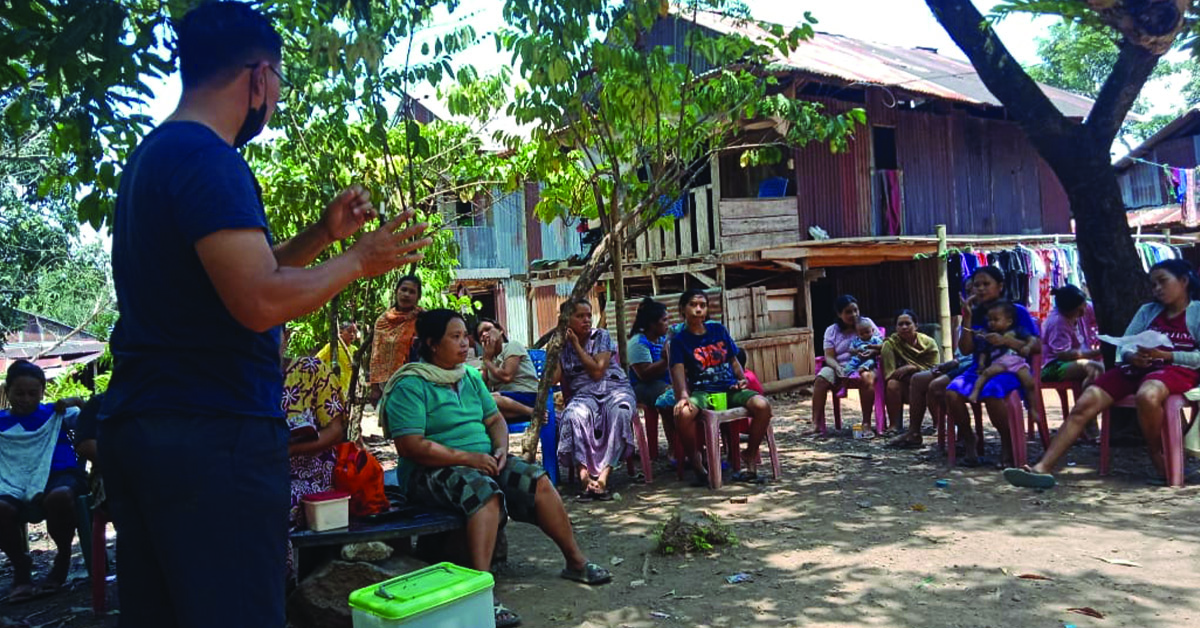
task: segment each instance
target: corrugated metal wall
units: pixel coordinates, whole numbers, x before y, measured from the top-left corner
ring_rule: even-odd
[[[857,297],[862,314],[871,318],[878,324],[891,326],[896,313],[901,309],[912,309],[918,316],[921,323],[937,323],[937,279],[938,263],[933,258],[908,262],[885,263],[869,267],[827,268],[827,277],[821,282],[833,282],[835,294],[850,294]],[[815,333],[821,333],[834,320],[833,303],[820,303],[813,301]]]
[[[951,234],[1021,234],[1069,232],[1070,216],[1065,194],[1052,173],[1046,178],[1041,159],[1015,123],[977,118],[958,112],[943,114],[887,106],[878,89],[867,92],[868,125],[895,127],[897,158],[903,176],[905,235],[930,235],[937,224],[946,224]],[[855,237],[881,235],[881,225],[874,207],[879,206],[871,182],[873,163],[870,129],[859,130],[846,153],[832,155],[827,147],[814,144],[794,151],[797,199],[802,235],[814,224],[822,226],[833,237]],[[828,113],[845,111],[851,104],[825,98],[811,98],[824,104]]]
[[[1152,157],[1147,157],[1147,160],[1169,165],[1176,168],[1195,168],[1198,164],[1195,142],[1192,136],[1185,136],[1164,141],[1154,148]]]
[[[491,224],[494,230],[497,267],[506,268],[513,274],[525,274],[528,270],[524,193],[523,190],[496,197],[491,208]]]
[[[541,223],[541,233],[542,259],[557,260],[565,259],[573,255],[583,253],[580,241],[580,235],[573,225],[567,225],[560,218],[550,223]]]
[[[506,316],[505,326],[510,339],[520,341],[528,347],[534,339],[529,339],[529,320],[530,312],[525,281],[510,278],[498,280],[503,286]]]
[[[1166,201],[1161,180],[1161,169],[1150,164],[1136,163],[1118,177],[1125,207],[1131,209],[1145,207],[1154,207],[1163,205]]]
[[[801,237],[806,239],[810,226],[821,226],[833,238],[871,235],[875,233],[873,217],[870,179],[871,153],[869,129],[863,129],[850,142],[848,152],[833,155],[825,144],[815,143],[794,150],[793,154]],[[844,112],[850,105],[831,99],[812,99],[825,104],[827,113]]]

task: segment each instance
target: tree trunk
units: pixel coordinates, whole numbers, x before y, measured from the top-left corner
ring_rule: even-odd
[[[625,287],[623,273],[625,247],[620,228],[621,224],[621,215],[619,207],[613,202],[612,221],[615,230],[613,244],[613,291],[616,332],[619,362],[623,368],[628,369],[627,344],[627,326],[625,318]]]
[[[612,228],[593,249],[589,258],[582,268],[571,294],[560,306],[558,322],[546,346],[546,362],[545,373],[540,384],[531,422],[522,436],[522,458],[531,463],[536,457],[541,426],[545,424],[546,408],[552,383],[550,378],[557,366],[572,308],[570,304],[577,300],[586,297],[603,272],[605,262],[609,260],[614,243],[614,233],[622,234],[622,246],[630,243],[646,231],[653,221],[645,217],[646,207],[651,202],[647,201],[620,219],[612,220]],[[558,452],[543,452],[546,460],[553,460],[550,456],[556,456]]]
[[[1082,158],[1069,167],[1055,169],[1064,184],[1076,223],[1077,242],[1081,264],[1095,308],[1101,332],[1120,336],[1141,305],[1150,299],[1150,288],[1142,263],[1130,234],[1126,214],[1115,171],[1109,166],[1095,170]]]

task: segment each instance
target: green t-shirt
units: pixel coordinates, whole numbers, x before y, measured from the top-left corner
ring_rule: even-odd
[[[477,370],[466,366],[467,375],[459,382],[457,390],[449,386],[433,384],[418,377],[406,377],[396,382],[388,398],[386,410],[389,429],[393,439],[408,435],[420,435],[446,447],[474,453],[492,453],[492,444],[484,420],[499,411]],[[412,472],[419,465],[401,457],[397,469],[399,485],[406,488]]]

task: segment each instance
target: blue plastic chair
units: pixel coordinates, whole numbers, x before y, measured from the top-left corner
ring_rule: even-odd
[[[553,400],[553,393],[557,388],[557,386],[551,389],[551,397],[546,405],[547,420],[540,430],[539,435],[541,443],[543,465],[552,483],[557,486],[558,482],[557,439],[558,441],[556,415]],[[531,360],[539,377],[544,377],[546,362],[546,354],[544,350],[536,349],[530,349],[528,353]],[[525,433],[531,421],[508,422],[509,434]]]
[[[785,197],[788,183],[788,179],[784,177],[771,177],[761,182],[759,186],[758,193],[758,198]]]

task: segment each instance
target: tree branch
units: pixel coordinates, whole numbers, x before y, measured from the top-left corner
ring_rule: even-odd
[[[982,15],[971,2],[959,0],[925,0],[935,17],[959,47],[968,57],[985,86],[1004,104],[1011,118],[1020,122],[1030,137],[1034,138],[1033,127],[1040,132],[1063,136],[1069,129],[1068,121],[1054,105],[1006,48]]]
[[[1146,82],[1150,77],[1161,56],[1126,41],[1119,44],[1120,50],[1118,58],[1096,98],[1085,125],[1099,146],[1110,147],[1123,124],[1126,117]]]

